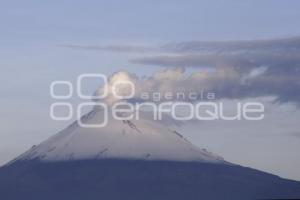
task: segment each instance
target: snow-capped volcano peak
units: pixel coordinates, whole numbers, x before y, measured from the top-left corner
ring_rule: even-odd
[[[44,161],[59,161],[74,160],[97,159],[131,159],[154,160],[189,161],[211,162],[218,163],[226,163],[222,158],[197,147],[192,144],[184,138],[177,132],[168,128],[157,121],[147,119],[146,117],[138,120],[117,120],[108,114],[108,121],[107,125],[101,128],[88,128],[79,126],[78,122],[75,122],[65,129],[42,143],[33,147],[15,160],[29,160],[38,159]],[[103,110],[95,109],[82,117],[85,124],[95,124],[103,121]]]

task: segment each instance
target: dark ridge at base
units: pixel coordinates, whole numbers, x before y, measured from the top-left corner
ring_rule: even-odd
[[[76,161],[44,163],[37,161],[24,161],[0,168],[0,198],[6,200],[19,200],[23,199],[34,200],[145,200],[196,200],[203,199],[207,200],[214,199],[238,200],[245,199],[269,199],[292,198],[300,198],[300,183],[295,181],[287,180],[267,173],[252,169],[239,166],[218,164],[187,162],[153,161],[123,160],[86,160],[84,161]]]

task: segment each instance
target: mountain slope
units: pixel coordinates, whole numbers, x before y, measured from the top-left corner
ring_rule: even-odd
[[[137,120],[115,120],[108,114],[108,125],[102,128],[88,128],[80,127],[76,121],[67,128],[39,145],[35,146],[6,165],[0,168],[0,198],[7,200],[18,200],[22,199],[39,200],[97,200],[101,199],[110,200],[177,200],[222,199],[226,200],[257,199],[300,198],[300,182],[288,180],[260,171],[232,164],[220,157],[195,146],[182,137],[178,132],[171,130],[163,125],[144,116]],[[81,118],[85,124],[92,124],[103,121],[103,110],[94,109],[89,113]]]
[[[103,159],[101,160],[95,160],[56,162],[47,163],[38,161],[20,161],[0,169],[0,189],[1,199],[12,200],[26,199],[37,200],[66,200],[70,199],[75,200],[94,200],[98,199],[113,200],[173,200],[226,199],[235,200],[248,199],[259,199],[300,198],[300,183],[293,181],[282,179],[276,176],[248,168],[235,165],[231,165],[197,162],[154,161],[136,160],[119,160]]]
[[[97,128],[88,128],[79,126],[77,121],[70,126],[56,135],[37,146],[35,146],[24,154],[17,158],[17,160],[28,160],[37,159],[45,161],[60,161],[71,160],[94,159],[114,158],[127,159],[162,160],[185,161],[196,161],[221,163],[225,162],[222,158],[197,147],[190,143],[177,132],[169,129],[156,121],[144,117],[139,119],[125,120],[115,120],[112,115],[108,114],[107,119],[108,123],[105,127]],[[94,124],[103,122],[104,112],[100,109],[94,108],[91,112],[82,117],[82,121],[87,124]]]

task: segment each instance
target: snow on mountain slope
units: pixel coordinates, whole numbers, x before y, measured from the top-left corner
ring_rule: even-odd
[[[154,160],[192,161],[220,163],[227,163],[222,158],[195,146],[181,136],[178,132],[171,130],[167,127],[156,121],[145,118],[137,120],[117,120],[108,114],[108,122],[107,126],[100,128],[86,128],[79,126],[76,121],[64,130],[40,144],[33,147],[13,161],[38,159],[44,161],[61,161],[70,160],[93,159],[103,159],[107,158],[116,159],[131,159]],[[93,124],[102,122],[103,118],[103,110],[94,108],[92,111],[82,117],[82,121]]]

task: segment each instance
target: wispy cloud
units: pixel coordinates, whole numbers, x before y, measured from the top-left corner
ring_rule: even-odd
[[[146,65],[173,66],[198,67],[211,67],[215,69],[217,74],[222,72],[224,76],[212,77],[206,81],[210,82],[214,82],[214,90],[218,92],[221,96],[232,98],[252,97],[263,96],[276,96],[278,102],[293,102],[300,103],[300,37],[293,37],[295,38],[245,41],[229,41],[197,42],[199,41],[168,44],[162,47],[172,53],[171,55],[145,56],[132,60],[132,62]]]
[[[216,92],[220,98],[245,98],[265,96],[273,96],[277,97],[277,102],[294,102],[300,105],[300,37],[294,37],[292,38],[262,40],[230,41],[211,41],[206,42],[196,41],[176,43],[171,43],[155,47],[128,45],[98,46],[64,45],[64,47],[81,49],[130,53],[135,53],[136,58],[130,60],[130,63],[154,66],[173,67],[209,67],[215,70],[214,72],[205,76],[201,75],[199,79],[192,79],[192,77],[184,81],[176,81],[173,86],[176,87],[195,87],[199,84],[204,89]]]
[[[87,45],[69,44],[62,44],[64,45],[59,45],[60,47],[64,47],[66,48],[83,50],[100,51],[120,52],[123,53],[139,53],[154,52],[159,50],[159,48],[155,47],[151,47],[140,45]]]

